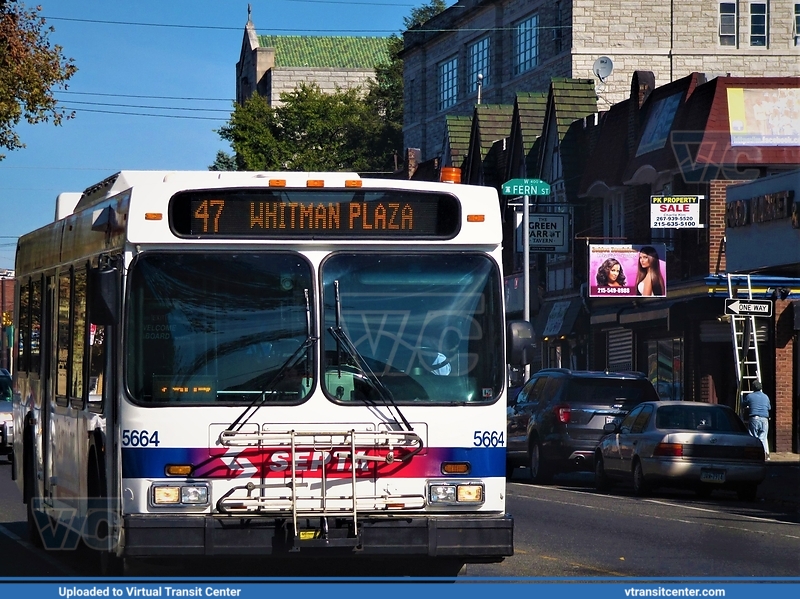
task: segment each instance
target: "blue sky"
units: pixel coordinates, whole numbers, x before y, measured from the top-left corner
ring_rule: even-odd
[[[78,192],[118,171],[130,169],[167,170],[206,170],[220,150],[231,151],[214,131],[228,120],[235,94],[235,65],[239,57],[249,2],[237,0],[23,0],[27,6],[42,5],[41,13],[56,30],[49,37],[51,44],[61,44],[65,56],[73,58],[79,70],[70,81],[68,93],[55,93],[62,105],[76,110],[76,118],[56,127],[49,123],[30,126],[22,122],[16,130],[27,147],[13,152],[1,151],[7,157],[0,162],[0,268],[14,268],[16,237],[53,221],[56,195],[68,191]],[[249,0],[257,33],[285,35],[388,35],[402,31],[404,17],[424,0]],[[143,113],[171,115],[167,117],[125,115],[115,113]],[[171,107],[194,110],[167,110]]]

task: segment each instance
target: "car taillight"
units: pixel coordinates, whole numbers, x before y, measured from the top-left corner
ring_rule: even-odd
[[[556,416],[559,422],[565,424],[570,422],[571,414],[570,407],[567,405],[558,405],[553,408],[553,412]]]
[[[684,445],[677,443],[659,443],[655,448],[653,452],[653,456],[670,457],[682,457]]]

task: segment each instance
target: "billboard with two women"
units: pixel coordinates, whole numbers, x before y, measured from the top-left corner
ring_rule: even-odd
[[[602,297],[666,297],[666,249],[664,244],[634,245],[593,245],[589,245],[589,296],[593,298]]]

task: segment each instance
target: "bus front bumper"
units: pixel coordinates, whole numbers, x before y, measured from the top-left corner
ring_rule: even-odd
[[[252,556],[281,555],[286,557],[313,552],[355,554],[366,556],[440,557],[460,559],[467,563],[495,562],[513,554],[513,517],[507,514],[493,517],[458,516],[452,517],[420,517],[416,516],[384,518],[359,517],[357,535],[353,531],[352,522],[336,527],[332,517],[327,532],[313,528],[301,529],[296,536],[284,520],[252,518],[202,516],[132,515],[124,516],[125,538],[124,556],[139,557],[194,555],[248,555]],[[322,519],[302,519],[309,526],[319,526]]]

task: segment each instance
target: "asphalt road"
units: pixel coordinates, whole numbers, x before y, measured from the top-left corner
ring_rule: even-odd
[[[515,516],[515,555],[499,564],[468,565],[461,574],[470,577],[564,577],[568,578],[625,577],[796,577],[800,569],[800,515],[793,506],[762,502],[751,504],[739,502],[733,494],[717,494],[710,500],[697,500],[692,493],[666,491],[645,499],[635,498],[629,489],[622,488],[607,496],[593,491],[589,473],[557,477],[554,485],[539,486],[528,483],[521,469],[516,478],[509,482],[507,502],[509,512]],[[70,577],[95,575],[90,562],[79,553],[49,554],[27,545],[24,507],[4,461],[0,462],[0,576]],[[273,567],[265,562],[238,559],[190,560],[138,564],[129,575],[149,577],[164,576],[206,577],[211,576],[258,576],[315,575],[317,560],[310,561],[309,568],[296,573]],[[341,574],[378,576],[382,573],[374,568],[367,572],[348,571]]]
[[[540,486],[527,483],[524,470],[517,470],[517,475],[508,485],[507,507],[515,518],[515,555],[498,565],[469,565],[466,573],[471,576],[646,577],[755,577],[797,576],[800,571],[800,514],[794,506],[767,502],[746,503],[738,501],[734,493],[717,492],[709,499],[700,500],[688,491],[661,491],[648,498],[636,498],[629,488],[622,487],[607,495],[598,494],[592,489],[593,475],[580,473],[557,477],[554,485]]]

